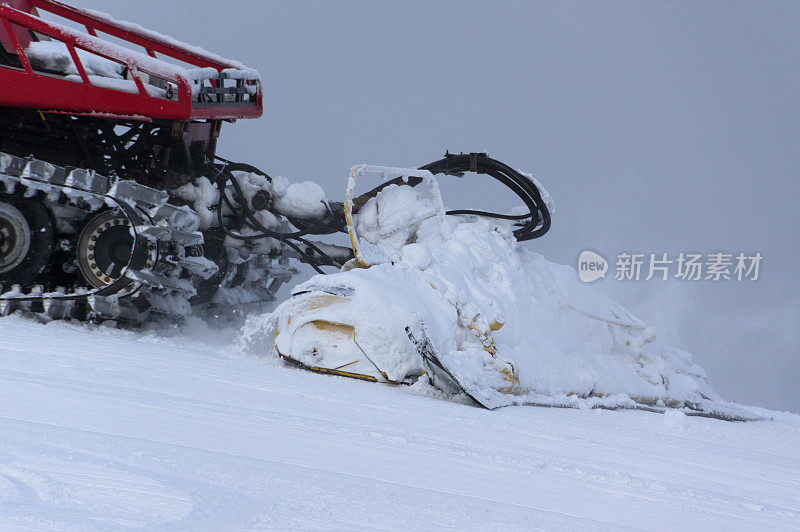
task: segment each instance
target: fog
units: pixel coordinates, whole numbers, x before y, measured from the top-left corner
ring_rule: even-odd
[[[551,232],[528,245],[553,261],[574,265],[581,250],[594,249],[611,262],[612,271],[594,286],[620,301],[678,346],[691,351],[724,398],[767,407],[800,411],[800,347],[798,202],[800,153],[800,4],[785,2],[330,2],[79,0],[80,6],[101,10],[241,61],[259,70],[264,80],[264,117],[223,127],[219,154],[254,164],[272,175],[319,181],[334,200],[342,197],[348,168],[357,162],[414,167],[440,158],[445,151],[484,151],[510,165],[533,172],[550,191],[557,205]],[[615,281],[614,262],[619,253],[760,253],[764,256],[758,281]],[[448,206],[511,208],[489,187],[464,182],[444,185]]]

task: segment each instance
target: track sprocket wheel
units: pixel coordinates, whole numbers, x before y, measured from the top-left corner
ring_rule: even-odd
[[[137,243],[137,238],[132,234],[133,222],[121,213],[110,210],[93,217],[85,226],[78,239],[77,247],[78,263],[81,274],[88,283],[96,288],[116,286],[120,289],[130,284],[123,279],[126,269],[130,268],[135,270],[148,269],[153,266],[156,256],[155,245],[147,241],[144,245]]]

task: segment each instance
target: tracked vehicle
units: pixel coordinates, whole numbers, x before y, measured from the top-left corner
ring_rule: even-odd
[[[255,167],[218,158],[216,147],[223,123],[260,117],[264,104],[259,74],[241,64],[100,13],[75,8],[53,0],[14,0],[0,5],[0,293],[0,316],[21,310],[52,318],[109,319],[143,322],[155,316],[184,316],[195,309],[271,301],[278,287],[294,274],[291,258],[319,267],[340,266],[353,256],[350,249],[312,242],[306,237],[345,231],[345,222],[340,203],[326,203],[324,209],[299,210],[276,203],[270,177]],[[530,213],[517,217],[520,239],[542,235],[549,226],[549,215],[532,183],[514,170],[481,154],[449,156],[424,168],[436,173],[486,172],[513,189],[528,205]],[[356,211],[370,193],[354,202]]]

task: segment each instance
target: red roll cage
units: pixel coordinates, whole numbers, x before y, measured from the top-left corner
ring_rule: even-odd
[[[54,0],[13,0],[0,5],[0,106],[31,108],[43,111],[139,120],[162,119],[176,120],[258,118],[262,113],[262,91],[259,74],[237,62],[222,58],[200,49],[157,34],[133,24],[117,21],[106,15],[72,7]],[[39,18],[37,10],[45,11],[84,26],[85,32]],[[142,53],[102,38],[103,33],[144,49]],[[90,66],[100,61],[112,66],[112,74],[94,72]],[[185,63],[185,67],[158,58],[157,53]],[[54,55],[59,61],[57,69],[46,61]],[[45,45],[47,54],[43,63],[41,52]]]

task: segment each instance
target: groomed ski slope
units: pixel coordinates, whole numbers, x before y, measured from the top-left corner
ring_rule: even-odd
[[[314,374],[283,366],[278,360],[243,356],[233,346],[234,331],[216,331],[196,323],[181,330],[140,333],[62,323],[43,325],[19,317],[0,318],[0,529],[158,529],[162,530],[290,528],[331,529],[579,529],[800,529],[800,415],[759,411],[774,418],[771,422],[738,423],[642,412],[511,407],[492,412],[412,393],[408,389]]]

